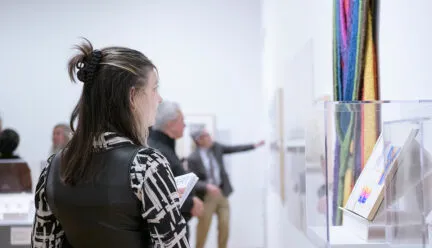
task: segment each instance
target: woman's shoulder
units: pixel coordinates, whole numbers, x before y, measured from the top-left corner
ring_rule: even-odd
[[[133,166],[138,167],[146,167],[144,168],[152,167],[165,166],[169,166],[169,163],[165,157],[156,149],[149,147],[144,147],[139,149],[134,159]]]
[[[130,168],[131,182],[132,188],[139,190],[146,179],[144,178],[153,177],[149,175],[153,175],[157,174],[162,171],[170,171],[169,163],[163,155],[155,149],[147,147],[145,148],[140,148],[138,152],[137,152]]]

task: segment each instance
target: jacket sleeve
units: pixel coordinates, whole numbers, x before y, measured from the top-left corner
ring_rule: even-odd
[[[191,214],[191,210],[193,209],[194,204],[193,199],[194,195],[192,193],[190,194],[189,194],[185,201],[184,200],[183,204],[181,208],[181,211],[184,215],[189,216]]]
[[[142,204],[142,217],[147,221],[150,231],[150,236],[155,247],[190,247],[187,238],[187,225],[185,220],[182,215],[180,210],[178,190],[171,170],[168,161],[160,154],[149,149],[142,149],[137,155],[130,170],[131,186],[133,191]]]
[[[45,167],[42,171],[36,187],[35,198],[35,207],[36,209],[31,238],[31,248],[43,248],[47,247],[58,248],[62,247],[65,237],[63,229],[59,222],[54,215],[49,206],[47,201],[46,192],[45,188],[47,179],[47,171],[48,167]],[[47,164],[50,164],[52,157],[51,157]]]
[[[206,194],[207,190],[207,183],[205,181],[201,180],[199,180],[196,185],[195,188],[196,192],[199,192],[203,194]]]
[[[221,148],[223,154],[227,154],[241,152],[247,151],[255,149],[255,145],[253,144],[242,145],[230,146],[217,143]]]
[[[199,180],[193,189],[197,192],[202,194],[206,194],[207,190],[207,182],[201,178],[199,178]],[[195,168],[197,168],[195,160],[189,157],[187,160],[188,164],[189,171],[194,173],[197,174],[197,173],[195,170]]]
[[[183,166],[180,161],[181,160],[176,159],[173,154],[166,152],[167,153],[163,153],[166,157],[169,163],[170,163],[170,167],[174,176],[175,177],[186,174],[187,173],[183,167]],[[194,189],[188,196],[181,207],[181,211],[185,216],[189,216],[193,207],[193,197],[195,194]]]

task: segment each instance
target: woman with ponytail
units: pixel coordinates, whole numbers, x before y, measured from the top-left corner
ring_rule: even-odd
[[[82,94],[71,116],[70,125],[74,135],[64,149],[49,158],[47,167],[43,169],[36,188],[35,203],[36,211],[32,235],[32,247],[70,247],[79,248],[102,247],[106,248],[115,247],[141,248],[146,247],[189,247],[186,235],[186,223],[180,212],[179,197],[172,173],[168,161],[159,153],[146,145],[148,129],[154,122],[158,105],[162,100],[158,92],[158,77],[155,65],[139,51],[122,47],[111,47],[95,50],[89,40],[76,47],[79,53],[70,60],[68,68],[71,80],[83,82]]]

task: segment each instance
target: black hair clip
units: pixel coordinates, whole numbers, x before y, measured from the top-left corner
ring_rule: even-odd
[[[100,62],[102,58],[102,52],[99,50],[93,50],[91,54],[89,61],[85,61],[81,63],[78,64],[77,67],[80,70],[77,72],[77,76],[79,80],[85,83],[92,83]]]

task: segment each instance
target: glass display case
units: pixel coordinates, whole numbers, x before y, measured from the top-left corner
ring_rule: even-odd
[[[411,118],[385,122],[383,126],[383,137],[384,143],[391,146],[386,153],[390,153],[390,149],[397,149],[400,154],[395,162],[393,162],[390,155],[385,156],[385,163],[397,167],[390,175],[386,188],[384,198],[384,206],[382,210],[385,214],[386,234],[386,242],[392,247],[405,247],[408,245],[423,245],[423,247],[429,247],[429,237],[428,226],[431,222],[432,215],[428,216],[432,209],[432,120],[426,115],[415,118]]]
[[[287,199],[285,206],[285,209],[288,214],[288,219],[293,226],[303,233],[306,229],[305,210],[306,207],[305,202],[305,144],[304,138],[291,138],[286,140],[285,145],[285,159],[284,164],[285,168],[284,172],[285,184],[285,199]],[[297,132],[302,134],[304,132]]]
[[[318,116],[315,126],[309,127],[306,132],[306,218],[308,236],[318,247],[356,247],[360,246],[381,247],[423,247],[428,242],[427,219],[431,196],[426,189],[430,188],[424,177],[428,177],[429,157],[426,146],[432,139],[425,135],[429,120],[432,115],[432,101],[340,102],[329,102],[316,105],[314,116]]]

